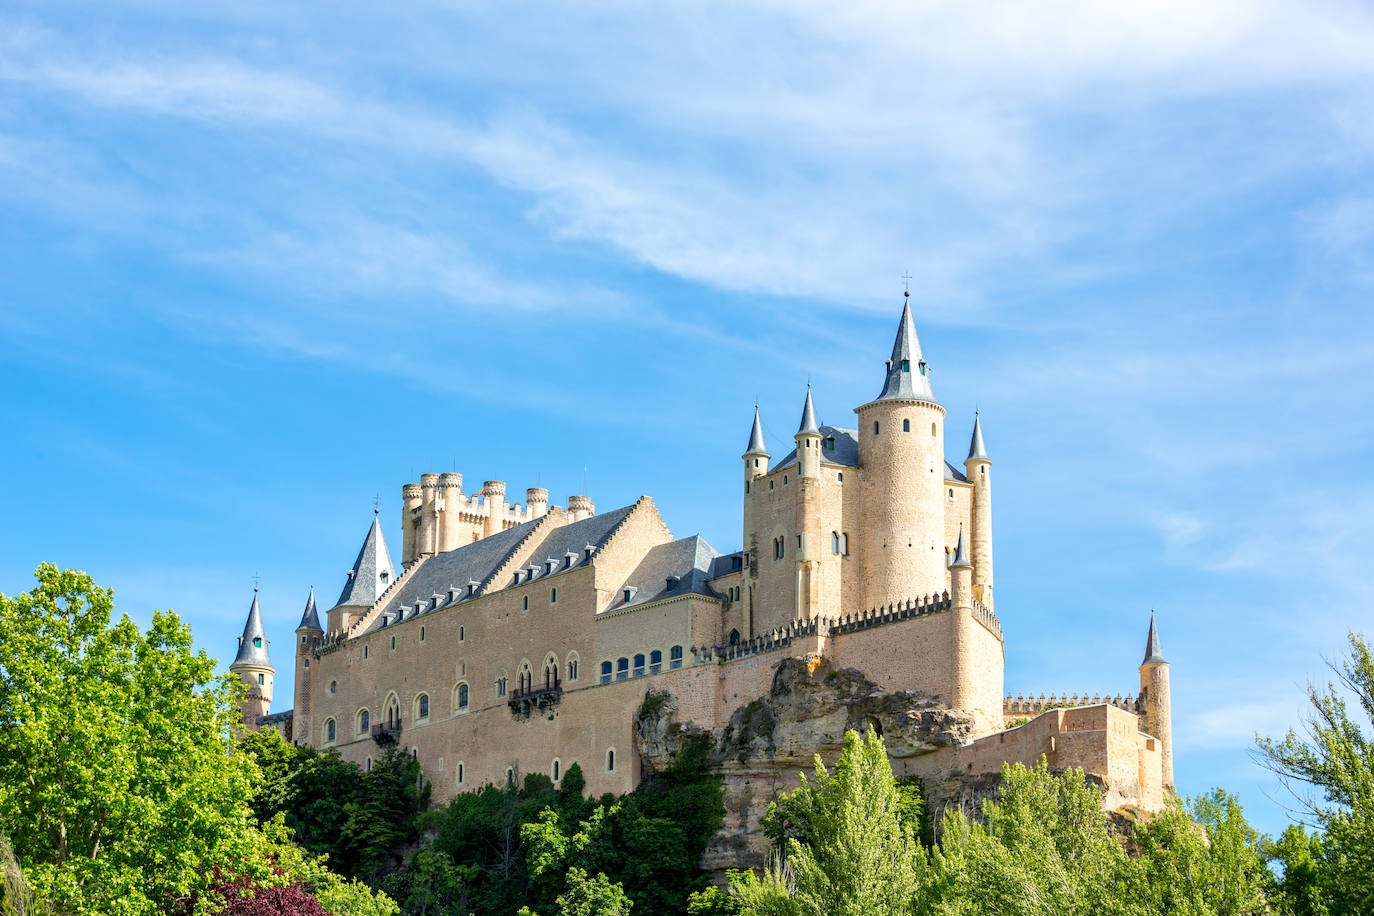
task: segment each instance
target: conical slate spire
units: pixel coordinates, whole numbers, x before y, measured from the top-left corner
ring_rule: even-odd
[[[973,460],[978,459],[985,460],[989,460],[985,447],[981,428],[980,417],[976,411],[975,419],[968,456],[966,460]]]
[[[756,455],[768,456],[764,442],[759,412],[756,404],[755,415],[747,449],[745,456]]]
[[[297,629],[298,631],[305,630],[322,632],[316,605],[313,586],[311,587],[307,603],[300,623]]]
[[[260,612],[257,587],[255,588],[251,605],[243,632],[239,639],[238,651],[231,668],[242,665],[272,667],[268,654],[268,642],[266,638]]]
[[[812,435],[820,435],[816,420],[810,387],[808,383],[803,412],[797,435],[807,434]]]
[[[348,574],[348,579],[335,606],[373,607],[381,595],[396,579],[378,517],[374,512],[374,519],[356,560]]]
[[[1147,641],[1147,645],[1144,659],[1141,665],[1155,663],[1167,663],[1162,654],[1155,621],[1155,616],[1152,609]]]
[[[954,559],[950,565],[950,568],[971,568],[972,564],[969,559],[966,551],[962,526],[960,528]]]
[[[902,399],[917,399],[935,402],[929,378],[929,367],[924,359],[912,316],[908,299],[904,305],[891,357],[887,364],[887,375],[883,391],[875,400]]]

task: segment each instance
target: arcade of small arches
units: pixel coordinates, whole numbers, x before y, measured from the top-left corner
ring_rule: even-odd
[[[663,650],[655,649],[647,653],[636,653],[633,658],[625,656],[613,661],[603,659],[600,669],[599,683],[604,685],[616,681],[662,673],[664,667]],[[684,663],[684,649],[680,644],[670,647],[668,655],[668,670],[681,668]]]

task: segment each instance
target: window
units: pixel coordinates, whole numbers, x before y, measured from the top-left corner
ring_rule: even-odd
[[[337,736],[337,724],[335,718],[328,718],[325,724],[325,743],[330,744],[335,743]]]
[[[837,472],[837,481],[842,483],[844,479],[843,476],[843,472]]]
[[[372,768],[373,762],[372,758],[370,756],[366,758],[365,765],[365,771],[370,772]]]
[[[657,649],[650,652],[650,663],[649,672],[656,675],[662,671],[662,651]]]
[[[561,777],[561,762],[557,759],[555,759],[552,764],[551,771],[553,781],[557,782]]]
[[[796,536],[797,542],[797,549],[800,554],[803,547],[803,535],[799,534]]]
[[[265,675],[262,673],[258,673],[258,684],[261,686],[265,684]]]
[[[504,675],[502,675],[497,678],[496,685],[498,698],[503,698],[507,695],[508,687],[508,678]]]
[[[738,644],[741,639],[741,633],[736,629],[732,629],[729,635],[729,643],[733,646]]]
[[[948,488],[948,495],[949,499],[954,497],[954,492],[952,488]]]
[[[465,641],[465,627],[460,625],[459,632],[459,642]]]
[[[782,482],[785,487],[788,483],[788,475],[784,475]]]
[[[529,608],[529,599],[528,595],[523,597],[523,605],[522,609],[527,611]]]
[[[840,539],[840,551],[842,555],[849,556],[848,537],[847,532],[841,534]]]
[[[429,699],[427,694],[422,693],[417,697],[415,705],[415,716],[416,720],[427,720],[430,714],[429,705]]]
[[[506,770],[506,780],[507,786],[514,786],[515,782],[515,773],[513,768],[508,767]]]
[[[600,684],[607,684],[611,682],[612,678],[612,662],[608,660],[601,663],[600,676]]]
[[[616,680],[626,680],[629,675],[629,659],[626,657],[622,657],[617,660],[616,669]]]
[[[775,483],[775,481],[771,480],[769,482],[769,487],[770,491],[774,489]]]
[[[262,642],[263,642],[261,637],[255,637],[253,640],[253,644],[255,648],[262,648]]]
[[[909,419],[903,419],[903,432],[910,432],[910,423]]]
[[[607,772],[615,772],[615,753],[614,749],[608,749],[606,757],[606,768]]]
[[[464,763],[460,762],[457,764],[456,779],[457,784],[463,784],[465,780],[465,770]]]
[[[873,426],[873,433],[876,437],[880,431],[880,426],[879,421],[875,420]]]
[[[670,669],[676,669],[681,668],[683,663],[683,647],[680,645],[676,645],[670,648]]]
[[[363,658],[366,660],[369,656],[369,646],[364,645],[363,650]]]
[[[383,571],[379,573],[379,578],[382,583],[386,583],[389,578],[389,572]]]
[[[356,731],[359,734],[366,735],[370,730],[370,713],[368,709],[363,709],[357,714]]]
[[[746,485],[745,490],[746,494],[749,494],[751,489],[749,481],[746,481]]]
[[[390,648],[394,651],[396,647],[396,638],[393,634],[390,638]]]
[[[394,693],[388,697],[385,708],[384,719],[388,726],[394,727],[400,725],[399,700]]]
[[[337,687],[337,680],[331,682],[329,688],[329,692],[332,694],[336,693]]]
[[[557,588],[550,588],[550,604],[557,603]]]
[[[783,559],[785,554],[785,542],[783,538],[779,537],[773,539],[773,551],[774,559],[777,560]]]
[[[423,643],[425,642],[426,633],[426,629],[423,625],[420,630],[420,642]]]
[[[461,683],[457,686],[456,693],[456,706],[459,711],[466,710],[469,706],[469,685],[465,683]]]
[[[931,434],[933,438],[937,438],[937,427],[936,423],[932,422],[931,427]]]
[[[578,678],[580,658],[574,653],[567,658],[566,664],[567,680],[575,682]]]
[[[634,656],[634,662],[633,677],[642,677],[645,673],[645,655],[641,653]]]

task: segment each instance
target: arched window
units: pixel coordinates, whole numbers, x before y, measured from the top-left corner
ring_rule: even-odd
[[[783,559],[785,555],[785,539],[781,537],[776,537],[773,542],[774,552],[774,559],[779,560]]]
[[[650,662],[649,670],[650,674],[657,674],[661,672],[662,668],[662,651],[656,649],[651,651],[649,660]]]
[[[363,709],[358,712],[356,722],[356,732],[360,735],[366,735],[370,730],[370,710]]]
[[[611,682],[612,678],[612,672],[613,666],[611,661],[608,660],[601,663],[600,674],[600,684],[607,684]]]
[[[459,762],[456,771],[456,783],[460,785],[465,782],[465,767],[463,762]]]
[[[363,648],[363,656],[364,660],[369,659],[369,646],[365,645]]]
[[[880,426],[879,421],[875,420],[873,426],[873,432],[875,436],[879,434],[880,430]]]
[[[399,699],[395,694],[391,694],[388,698],[384,710],[384,721],[390,728],[399,725],[401,717]]]
[[[741,633],[736,629],[732,629],[729,635],[729,641],[730,645],[737,645],[741,639]]]
[[[931,433],[933,438],[937,438],[937,424],[932,421],[931,428]]]
[[[577,681],[579,672],[579,657],[576,652],[569,654],[566,660],[566,677],[568,681]]]
[[[325,743],[330,744],[335,743],[337,736],[337,724],[335,718],[328,718],[325,724]]]
[[[838,532],[832,532],[832,554],[840,554],[840,537]]]
[[[903,432],[910,432],[910,423],[909,419],[903,419]]]
[[[415,714],[414,718],[418,721],[428,719],[430,714],[429,707],[430,706],[428,694],[422,693],[417,696],[415,703]]]
[[[633,677],[642,677],[645,673],[645,655],[641,653],[634,656],[634,660]]]
[[[622,657],[617,660],[616,669],[616,680],[626,680],[629,675],[629,659],[626,657]]]
[[[554,655],[550,654],[544,661],[542,672],[543,680],[543,688],[547,689],[559,686],[560,684],[558,659]]]
[[[457,710],[464,711],[468,709],[469,705],[469,685],[466,683],[459,683],[456,688],[455,693],[455,706]]]
[[[528,692],[534,688],[534,672],[532,667],[528,661],[522,661],[521,668],[519,674],[519,682],[517,686],[517,691],[522,692]]]
[[[606,756],[606,768],[607,772],[615,772],[615,753],[614,749],[608,749]]]
[[[845,556],[849,555],[848,534],[845,532],[840,535],[840,553]]]
[[[523,607],[522,609],[527,611],[529,608],[529,599],[527,595],[523,597]]]
[[[503,672],[496,678],[496,690],[498,699],[506,697],[508,690],[508,676]]]
[[[366,758],[365,765],[365,771],[370,772],[372,768],[373,764],[373,760],[370,756]]]
[[[683,664],[683,647],[680,645],[676,645],[670,648],[670,669],[676,669],[681,668]]]
[[[458,639],[460,643],[465,641],[465,626],[460,625],[459,630],[459,635]]]
[[[258,684],[261,686],[265,684],[265,675],[262,673],[258,673]]]
[[[551,772],[553,781],[557,782],[561,777],[561,761],[555,758],[552,763]]]

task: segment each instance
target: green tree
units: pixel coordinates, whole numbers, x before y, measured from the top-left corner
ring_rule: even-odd
[[[1308,686],[1309,716],[1300,731],[1290,730],[1282,740],[1262,739],[1258,742],[1259,758],[1290,785],[1313,813],[1324,834],[1318,844],[1302,843],[1295,835],[1277,847],[1281,862],[1289,866],[1282,854],[1294,855],[1291,865],[1301,872],[1301,885],[1282,883],[1280,895],[1300,906],[1323,906],[1332,914],[1374,913],[1374,655],[1362,635],[1350,633],[1348,656],[1331,666],[1336,678],[1323,687]]]
[[[846,732],[845,747],[832,774],[817,757],[814,780],[803,778],[800,786],[771,806],[767,828],[780,839],[783,855],[762,881],[740,875],[733,887],[745,913],[790,912],[777,898],[785,893],[802,916],[880,916],[910,913],[925,867],[925,854],[914,838],[908,819],[911,805],[895,782],[882,740],[871,728],[863,739],[854,731]]]
[[[557,916],[628,916],[633,904],[619,884],[611,881],[602,872],[590,877],[583,869],[574,866],[567,874],[567,889],[556,900]]]
[[[1169,913],[1181,916],[1243,916],[1270,912],[1267,894],[1273,880],[1265,867],[1260,836],[1247,825],[1236,798],[1219,789],[1191,801],[1186,808],[1176,803],[1136,825],[1132,840],[1139,851],[1138,870],[1141,890],[1136,893],[1149,912]]]

